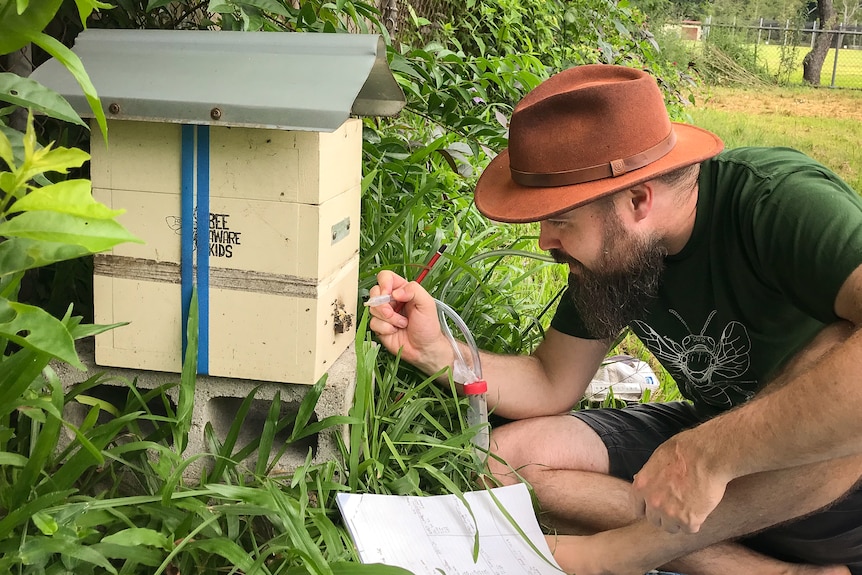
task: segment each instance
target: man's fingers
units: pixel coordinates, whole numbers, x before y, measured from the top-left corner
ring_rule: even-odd
[[[654,526],[660,528],[662,527],[662,517],[660,513],[656,510],[652,508],[648,507],[645,510],[645,517],[648,522]]]
[[[681,527],[676,521],[664,519],[663,518],[661,528],[665,531],[672,534],[677,533],[681,531]]]
[[[644,517],[651,524],[669,533],[683,533],[690,534],[697,533],[700,529],[703,522],[699,520],[683,520],[679,517],[667,514],[656,508],[644,506],[644,513],[637,515]]]
[[[700,524],[699,524],[695,526],[687,525],[683,524],[680,529],[683,533],[689,534],[693,534],[699,532],[700,528]]]
[[[376,334],[384,336],[391,335],[397,332],[399,328],[393,325],[389,322],[373,316],[369,323],[369,328]]]

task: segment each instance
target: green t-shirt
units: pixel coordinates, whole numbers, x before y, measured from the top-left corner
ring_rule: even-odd
[[[645,315],[629,326],[676,380],[682,394],[697,404],[723,410],[750,399],[779,368],[827,324],[838,320],[833,309],[836,295],[849,274],[862,263],[862,198],[831,171],[799,152],[785,148],[744,148],[729,150],[702,164],[696,218],[692,236],[681,252],[668,257],[657,299],[652,301]],[[556,330],[579,337],[588,337],[567,293],[562,299],[551,324]]]

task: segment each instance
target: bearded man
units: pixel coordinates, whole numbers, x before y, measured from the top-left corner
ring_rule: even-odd
[[[538,86],[517,105],[511,118],[509,146],[484,171],[475,190],[476,207],[490,219],[505,222],[540,222],[539,246],[569,267],[569,285],[544,340],[530,356],[481,355],[490,406],[509,422],[493,430],[490,446],[499,459],[489,458],[489,470],[503,484],[524,480],[532,484],[543,512],[558,534],[548,537],[558,563],[569,573],[639,574],[660,567],[688,574],[767,573],[862,574],[862,417],[862,386],[858,380],[862,350],[862,199],[829,169],[790,149],[747,148],[724,151],[719,137],[691,125],[670,122],[657,83],[643,70],[592,64],[563,71]],[[572,412],[620,329],[628,325],[676,380],[687,401]],[[453,364],[453,350],[440,330],[434,300],[420,285],[384,271],[370,295],[389,294],[404,307],[400,314],[389,304],[373,308],[370,326],[387,349],[431,374]]]

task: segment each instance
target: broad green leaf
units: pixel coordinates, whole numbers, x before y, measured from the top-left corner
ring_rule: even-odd
[[[11,196],[18,197],[23,194],[23,182],[17,178],[13,172],[2,172],[0,175],[0,190]]]
[[[14,402],[28,389],[51,360],[51,355],[44,353],[40,353],[31,349],[23,348],[3,358],[0,374],[0,416],[6,417],[14,408]]]
[[[24,162],[24,144],[23,142],[24,134],[0,123],[0,131],[8,140],[11,145],[12,155],[14,166],[18,166]],[[33,179],[38,183],[42,185],[48,185],[52,183],[42,174],[37,174]],[[14,174],[7,172],[0,172],[0,179],[11,178],[10,182],[15,180]],[[0,186],[9,193],[17,191],[10,188],[8,189],[0,183]]]
[[[56,262],[69,260],[91,254],[91,251],[82,246],[56,242],[49,242],[24,238],[8,238],[0,243],[0,277],[31,269],[42,267]]]
[[[15,453],[5,452],[0,452],[0,466],[5,466],[24,467],[27,463],[27,458],[21,455]]]
[[[154,530],[145,528],[129,528],[104,537],[101,541],[104,543],[109,543],[123,545],[132,547],[140,545],[147,546],[156,547],[167,550],[171,548],[171,542],[164,534]]]
[[[158,567],[162,560],[164,553],[158,549],[146,547],[138,547],[134,548],[108,543],[101,542],[91,545],[91,548],[111,559],[119,559],[127,561],[127,565],[132,564],[144,565],[153,568]],[[155,568],[149,572],[156,573]]]
[[[52,535],[58,531],[59,527],[55,519],[51,516],[43,512],[38,512],[33,515],[33,523],[43,534],[48,536]]]
[[[45,115],[78,125],[88,126],[61,95],[54,91],[31,79],[22,77],[11,73],[0,73],[0,99],[25,108],[30,108]]]
[[[23,406],[18,408],[19,413],[28,417],[33,420],[44,424],[47,420],[45,414],[42,410],[31,407]]]
[[[76,340],[96,335],[123,326],[128,325],[128,322],[120,322],[118,323],[102,325],[98,324],[85,324],[76,326],[70,330],[74,340]]]
[[[99,9],[110,9],[114,7],[111,4],[99,2],[98,0],[75,0],[81,22],[86,29],[87,23],[87,19],[94,10]]]
[[[40,33],[28,35],[29,40],[36,44],[64,65],[79,83],[99,125],[104,141],[107,142],[107,125],[105,115],[96,91],[78,56],[60,42],[48,35]]]
[[[9,510],[7,515],[0,522],[0,538],[4,539],[17,527],[19,527],[29,522],[32,516],[39,511],[64,502],[68,502],[69,498],[77,490],[67,490],[44,494],[27,502],[25,505]]]
[[[28,34],[41,33],[52,19],[60,7],[62,0],[30,0],[23,12],[18,11],[19,6],[17,2],[13,2],[6,0],[0,7],[0,55],[12,53],[29,43]]]
[[[0,128],[4,128],[0,132],[0,158],[6,163],[9,168],[13,168],[16,166],[14,148],[8,132],[14,132],[12,130],[4,125],[0,124]],[[21,134],[14,130],[15,134]]]
[[[62,360],[80,369],[85,369],[77,355],[72,337],[62,322],[58,320],[40,308],[3,299],[0,299],[0,337],[4,337],[26,347],[45,353]],[[22,337],[21,333],[27,334]]]
[[[84,405],[87,405],[93,407],[97,407],[99,410],[107,412],[116,417],[120,416],[118,409],[109,402],[105,400],[90,396],[88,395],[80,394],[75,397],[76,401]]]
[[[12,213],[43,210],[64,213],[91,219],[109,220],[121,215],[126,210],[113,210],[93,198],[90,181],[83,179],[72,179],[32,190],[25,196],[14,203],[8,211]]]
[[[209,0],[208,8],[207,8],[209,12],[217,13],[221,14],[222,13],[229,14],[233,12],[233,6],[225,0]]]
[[[263,11],[283,16],[290,17],[290,13],[281,3],[276,0],[239,0],[234,3],[239,6],[247,5],[257,8]]]
[[[38,174],[49,172],[67,173],[69,169],[81,167],[91,156],[81,149],[63,147],[53,148],[49,146],[39,149],[27,150],[31,145],[36,146],[34,133],[31,142],[30,132],[24,137],[25,153],[25,164],[21,166],[22,173],[17,174],[19,179],[23,181],[29,180]]]
[[[175,0],[149,0],[146,8],[146,12],[150,12],[155,9],[163,7],[170,4]]]
[[[35,211],[23,213],[7,221],[0,223],[0,236],[17,237],[50,242],[67,243],[81,246],[94,253],[105,251],[121,243],[128,242],[144,243],[143,241],[131,234],[120,224],[112,220],[94,220],[55,212]]]
[[[249,552],[238,545],[233,541],[224,537],[209,539],[202,539],[192,542],[187,545],[187,549],[201,549],[209,553],[218,555],[228,560],[229,563],[244,573],[250,573],[254,571],[253,566],[254,562]]]
[[[116,575],[117,571],[104,555],[89,547],[84,545],[77,539],[68,536],[62,537],[56,535],[49,538],[43,537],[33,537],[29,539],[21,546],[20,553],[21,559],[25,565],[35,565],[41,562],[51,555],[58,554],[74,558],[101,567],[111,573]]]

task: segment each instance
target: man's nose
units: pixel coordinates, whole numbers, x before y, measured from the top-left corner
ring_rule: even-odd
[[[540,231],[538,243],[540,249],[547,251],[551,249],[556,249],[562,247],[553,226],[543,221],[540,224]]]

